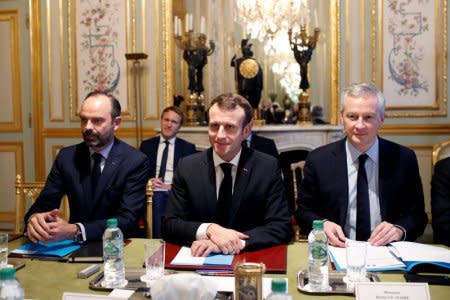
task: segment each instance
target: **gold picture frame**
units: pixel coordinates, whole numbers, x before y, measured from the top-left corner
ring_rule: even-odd
[[[377,84],[383,92],[387,100],[386,113],[388,117],[441,117],[447,115],[447,11],[448,5],[446,0],[414,1],[381,1],[371,0],[371,81]]]

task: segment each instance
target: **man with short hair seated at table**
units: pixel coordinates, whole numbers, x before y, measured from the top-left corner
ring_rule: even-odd
[[[385,98],[377,87],[366,83],[352,84],[342,92],[341,118],[346,136],[344,139],[318,148],[309,153],[304,169],[304,178],[301,184],[296,217],[302,231],[307,234],[311,229],[313,220],[324,219],[324,230],[331,245],[344,247],[347,238],[367,241],[376,246],[385,245],[394,241],[405,240],[414,240],[422,234],[427,223],[427,216],[424,210],[424,197],[416,155],[412,150],[379,137],[378,132],[384,121]]]
[[[211,147],[207,150],[181,159],[173,179],[172,189],[163,218],[162,231],[165,240],[172,243],[190,246],[193,256],[206,256],[211,253],[237,254],[244,250],[256,249],[290,242],[292,234],[292,228],[279,167],[277,159],[264,153],[241,147],[241,143],[251,131],[252,108],[246,99],[236,94],[229,93],[218,96],[212,101],[208,110],[209,121],[208,132]]]
[[[117,218],[119,227],[126,237],[138,236],[138,219],[144,217],[146,198],[146,186],[148,178],[149,166],[148,158],[142,153],[119,139],[115,138],[114,132],[119,129],[121,122],[121,109],[119,101],[113,96],[103,92],[96,91],[87,95],[81,106],[79,114],[84,142],[61,149],[56,158],[49,174],[44,188],[38,198],[25,215],[26,233],[32,242],[52,242],[67,239],[72,239],[79,241],[101,240],[104,231],[106,227],[106,220],[110,218]],[[70,209],[70,218],[69,222],[59,217],[58,212],[63,195],[67,195]]]

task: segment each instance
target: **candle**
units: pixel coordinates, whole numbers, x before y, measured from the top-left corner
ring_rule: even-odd
[[[190,14],[186,13],[185,18],[185,31],[188,32],[189,30],[189,15]]]
[[[190,31],[193,30],[193,18],[192,14],[189,14],[189,29]]]
[[[318,28],[319,25],[318,18],[317,10],[315,8],[314,13],[314,28]]]
[[[205,20],[204,16],[201,16],[200,29],[200,33],[203,33],[204,35],[205,31]]]
[[[175,35],[178,35],[177,30],[177,18],[178,17],[174,16],[173,29]]]
[[[179,17],[177,20],[177,31],[179,36],[183,35],[182,34],[181,24],[181,20]]]

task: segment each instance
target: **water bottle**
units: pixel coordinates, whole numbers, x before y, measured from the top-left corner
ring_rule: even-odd
[[[286,280],[284,279],[279,278],[277,279],[272,279],[271,284],[271,292],[266,299],[267,300],[292,300],[292,296],[288,294]]]
[[[313,220],[313,230],[309,233],[308,238],[308,263],[309,287],[311,291],[329,291],[328,276],[328,244],[327,237],[323,229],[323,220]]]
[[[104,279],[102,282],[102,286],[106,288],[117,288],[124,287],[128,284],[125,278],[125,269],[123,253],[124,253],[124,246],[123,235],[118,225],[117,219],[107,219],[107,228],[103,235],[103,248],[104,270]]]
[[[23,289],[20,284],[15,278],[15,268],[9,267],[0,269],[0,300],[24,300],[24,293]]]

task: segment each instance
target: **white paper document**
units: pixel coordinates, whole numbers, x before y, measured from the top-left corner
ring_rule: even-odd
[[[412,242],[403,241],[401,242],[394,242],[390,244],[395,248],[395,254],[399,257],[404,261],[436,262],[450,263],[450,250],[447,248],[424,244]]]
[[[205,265],[231,265],[234,257],[233,255],[215,254],[211,254],[206,257],[198,257],[192,256],[190,247],[181,247],[179,251],[173,260],[172,260],[171,264],[176,265],[196,265],[200,266]]]
[[[394,256],[390,251],[388,247],[384,246],[377,247],[369,244],[367,246],[366,269],[368,271],[400,270],[406,267],[404,263]],[[335,264],[336,269],[340,271],[347,269],[346,254],[346,249],[344,248],[329,246],[329,250],[330,256],[332,260]]]

